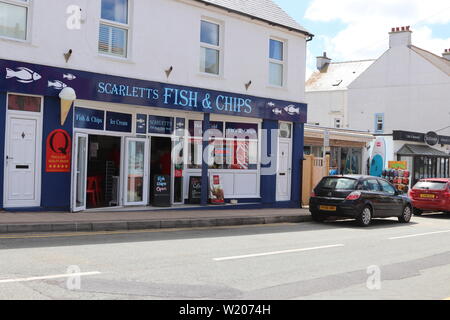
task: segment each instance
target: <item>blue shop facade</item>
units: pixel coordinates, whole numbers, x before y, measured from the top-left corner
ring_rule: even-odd
[[[0,59],[0,167],[1,187],[0,207],[5,210],[56,211],[79,211],[112,208],[157,206],[161,199],[175,207],[209,206],[211,199],[211,184],[218,184],[226,203],[254,205],[258,207],[301,207],[301,177],[304,143],[304,125],[307,120],[307,104],[192,87],[169,84]]]

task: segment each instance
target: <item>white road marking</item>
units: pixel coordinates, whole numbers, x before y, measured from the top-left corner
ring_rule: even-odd
[[[102,273],[100,272],[94,271],[96,272],[76,273],[71,273],[58,275],[54,275],[38,277],[21,278],[15,279],[8,279],[0,280],[0,284],[11,283],[23,282],[27,282],[43,280],[59,279],[64,278],[80,277],[85,276],[89,276],[98,275]]]
[[[230,257],[216,258],[212,260],[217,261],[225,261],[242,259],[267,256],[274,255],[276,255],[292,253],[304,252],[316,250],[330,249],[331,248],[344,247],[344,244],[338,244],[336,245],[325,246],[319,247],[310,248],[298,249],[281,251],[262,253],[237,256]]]
[[[393,240],[406,239],[410,238],[426,236],[431,235],[441,234],[446,233],[450,233],[450,230],[445,230],[447,231],[442,231],[426,233],[410,235],[405,236],[395,237],[389,238],[389,240]]]

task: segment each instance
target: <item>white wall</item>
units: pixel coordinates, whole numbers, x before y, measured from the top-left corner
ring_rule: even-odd
[[[335,91],[326,91],[306,92],[306,101],[308,104],[308,123],[319,123],[320,126],[334,128],[334,119],[339,117],[342,121],[342,128],[346,128],[345,117],[347,102],[347,90],[337,90]]]
[[[130,0],[131,12],[130,57],[125,60],[101,57],[98,53],[98,43],[100,8],[100,0],[33,0],[30,18],[30,38],[26,43],[0,39],[0,58],[82,70],[148,80],[220,90],[298,102],[305,102],[304,94],[306,50],[306,38],[299,33],[292,32],[234,14],[202,5],[194,1],[168,0]],[[223,75],[219,77],[201,75],[199,71],[200,55],[200,21],[203,16],[222,22],[224,45]],[[287,41],[287,88],[273,88],[268,85],[269,37],[276,37]],[[69,5],[78,5],[83,9],[86,21],[80,30],[69,30],[66,26],[67,15],[66,10]],[[63,56],[70,49],[74,50],[72,57],[67,64]],[[175,67],[168,81],[164,71],[171,66]],[[250,80],[254,83],[247,92],[244,85]]]
[[[385,134],[391,134],[393,130],[411,131],[424,133],[440,129],[450,125],[450,77],[418,54],[405,46],[398,46],[389,50],[350,85],[348,95],[348,114],[349,124],[352,129],[375,131],[375,113],[385,113]],[[450,129],[438,132],[442,135],[450,135]]]

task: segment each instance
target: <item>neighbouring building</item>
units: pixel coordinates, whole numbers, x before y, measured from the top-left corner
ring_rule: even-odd
[[[305,79],[306,44],[313,36],[270,0],[250,1],[206,0],[61,0],[49,2],[44,0],[0,0],[0,168],[1,209],[15,209],[84,211],[90,209],[134,206],[151,207],[164,197],[172,205],[198,202],[205,206],[208,202],[208,184],[212,176],[219,176],[225,200],[271,207],[299,207],[301,200],[301,177],[304,135],[304,125],[307,121],[307,108],[303,84]]]

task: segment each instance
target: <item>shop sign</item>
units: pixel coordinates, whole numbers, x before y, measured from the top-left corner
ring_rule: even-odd
[[[303,103],[273,99],[193,87],[182,86],[165,83],[142,80],[76,70],[5,60],[0,60],[0,70],[7,71],[7,76],[0,77],[0,85],[5,91],[57,97],[64,87],[72,87],[77,94],[78,99],[152,107],[191,112],[197,112],[283,121],[307,123],[307,105]]]
[[[105,112],[101,110],[90,109],[78,107],[76,107],[74,117],[74,124],[75,128],[89,129],[96,130],[104,130],[104,120]]]
[[[438,144],[439,142],[439,137],[437,133],[433,132],[428,132],[425,136],[424,140],[426,144],[428,144],[430,146],[434,146]]]
[[[170,117],[150,116],[149,115],[148,128],[148,133],[153,134],[164,134],[171,135],[173,131],[174,125],[174,118]]]
[[[234,123],[228,122],[226,124],[226,136],[227,138],[248,139],[258,139],[258,125],[256,124]]]
[[[159,207],[171,207],[171,197],[170,192],[171,188],[170,181],[170,176],[164,175],[155,175],[153,181],[153,201],[152,205]]]
[[[109,131],[120,132],[131,133],[132,131],[132,115],[130,114],[119,113],[113,112],[107,112],[106,117],[106,130]]]
[[[388,167],[389,169],[400,170],[406,170],[408,169],[408,165],[407,161],[389,161],[388,163]]]
[[[450,145],[450,137],[446,136],[439,136],[439,144],[446,145]]]
[[[47,139],[46,144],[46,172],[53,173],[67,173],[71,172],[71,138],[67,131],[59,129],[50,133]]]
[[[211,177],[210,186],[210,200],[212,204],[222,204],[225,202],[224,193],[223,187],[222,187],[219,175],[214,175]]]
[[[186,120],[183,118],[176,118],[175,123],[175,128],[177,137],[178,136],[184,136],[185,132],[184,132],[186,128]]]
[[[190,120],[189,123],[189,131],[191,136],[196,137],[202,137],[203,135],[203,121],[197,120]],[[209,136],[219,137],[223,137],[223,122],[211,121],[210,122]]]
[[[143,114],[137,114],[136,117],[136,133],[139,134],[146,134],[147,132],[147,115]]]

